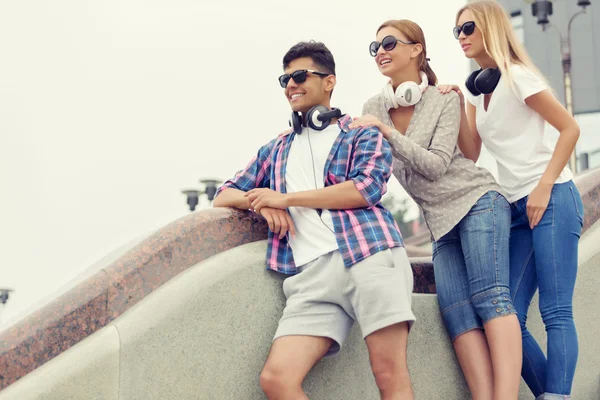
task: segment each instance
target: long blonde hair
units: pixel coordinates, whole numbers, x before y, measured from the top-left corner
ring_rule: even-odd
[[[426,74],[429,85],[434,86],[437,84],[437,79],[436,75],[431,67],[427,58],[426,44],[424,34],[419,25],[412,21],[404,19],[402,20],[391,20],[384,22],[377,30],[377,34],[382,29],[386,27],[393,27],[402,33],[409,41],[418,43],[422,45],[422,51],[419,55],[418,62],[418,69]]]
[[[473,16],[473,19],[483,38],[484,49],[497,65],[501,72],[502,76],[507,77],[510,87],[514,90],[514,83],[510,69],[510,64],[515,64],[523,66],[527,68],[539,76],[544,82],[548,83],[546,79],[529,56],[527,52],[516,36],[509,18],[505,10],[496,1],[490,0],[482,0],[469,3],[460,9],[456,16],[456,25],[463,11],[469,10]]]

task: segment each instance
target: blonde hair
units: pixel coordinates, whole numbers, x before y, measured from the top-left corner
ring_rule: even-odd
[[[437,84],[437,77],[433,70],[429,64],[426,53],[426,44],[424,34],[419,25],[412,21],[404,19],[405,20],[390,20],[385,22],[377,29],[377,33],[382,29],[386,27],[393,27],[399,31],[411,42],[415,42],[422,45],[422,51],[419,55],[418,62],[418,68],[426,74],[429,85],[434,86]]]
[[[480,1],[470,2],[459,10],[456,16],[456,25],[463,11],[469,10],[471,13],[476,26],[482,34],[484,49],[497,65],[501,72],[502,76],[507,77],[510,86],[514,91],[514,83],[510,69],[510,64],[515,64],[523,66],[527,68],[539,76],[544,82],[548,83],[546,79],[529,56],[527,52],[516,36],[509,18],[505,10],[496,1],[490,0],[482,0]]]

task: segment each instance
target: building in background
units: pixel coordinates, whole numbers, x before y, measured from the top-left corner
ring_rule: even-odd
[[[592,0],[591,5],[586,8],[586,13],[578,16],[573,20],[571,28],[572,88],[574,113],[581,127],[581,136],[577,146],[578,169],[600,167],[600,0]],[[536,64],[545,75],[561,102],[565,105],[565,98],[561,48],[561,34],[566,38],[568,23],[572,16],[582,10],[578,0],[552,0],[553,13],[548,18],[549,22],[544,31],[532,11],[533,0],[498,0],[510,15],[513,26],[519,38]],[[556,140],[558,133],[549,125],[548,130],[549,140]],[[478,67],[472,63],[473,70]]]

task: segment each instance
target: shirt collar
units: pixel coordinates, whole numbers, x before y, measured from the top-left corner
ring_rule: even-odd
[[[345,132],[347,132],[351,129],[348,128],[349,124],[353,121],[353,118],[348,114],[344,114],[343,116],[338,119],[337,123],[341,130]]]

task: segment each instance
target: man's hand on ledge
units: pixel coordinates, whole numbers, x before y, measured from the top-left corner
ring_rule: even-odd
[[[268,224],[270,230],[280,237],[278,238],[281,239],[289,232],[295,238],[295,227],[292,218],[286,210],[273,208],[269,207],[262,207],[258,213],[264,217]]]
[[[288,198],[285,194],[265,188],[252,189],[244,195],[249,199],[251,207],[256,212],[260,214],[261,209],[264,207],[268,207],[276,209],[284,210],[289,207]]]

